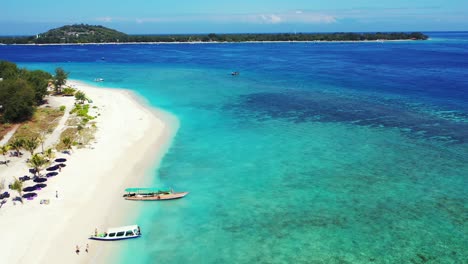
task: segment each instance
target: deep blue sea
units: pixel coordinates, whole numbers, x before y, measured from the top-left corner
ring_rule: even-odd
[[[468,32],[429,33],[429,41],[369,43],[269,43],[47,46],[0,46],[0,59],[13,61],[24,67],[51,71],[60,66],[70,73],[70,78],[92,83],[95,78],[105,78],[101,86],[128,88],[145,97],[152,105],[173,113],[180,121],[181,126],[160,166],[154,169],[154,184],[191,192],[185,199],[161,203],[144,203],[137,221],[144,233],[142,239],[121,242],[120,263],[468,263]],[[230,76],[231,71],[240,71],[240,76]]]

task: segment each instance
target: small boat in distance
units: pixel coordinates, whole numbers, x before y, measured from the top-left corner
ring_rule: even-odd
[[[105,80],[102,78],[97,78],[93,81],[98,82],[102,82]]]
[[[234,76],[238,76],[240,73],[237,71],[235,71],[230,73],[232,74],[230,75]]]
[[[156,188],[128,188],[124,191],[128,193],[122,196],[127,200],[143,201],[164,200],[169,200],[178,199],[182,198],[188,194],[188,192],[175,192],[171,189],[172,190],[160,190]]]
[[[140,227],[137,225],[132,225],[128,226],[125,226],[112,228],[108,228],[106,232],[102,233],[98,233],[98,230],[96,229],[94,234],[89,237],[89,239],[105,241],[110,241],[127,239],[136,238],[140,237],[141,235]]]

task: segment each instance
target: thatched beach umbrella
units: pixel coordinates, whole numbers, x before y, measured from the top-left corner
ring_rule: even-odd
[[[58,172],[49,172],[51,173],[47,173],[46,176],[47,177],[52,177],[58,175]]]
[[[33,181],[37,183],[41,183],[47,181],[47,178],[37,178],[33,180]]]
[[[59,162],[60,163],[68,161],[64,158],[58,158],[54,160],[56,161],[54,162]]]
[[[32,192],[36,190],[36,187],[34,186],[30,186],[25,188],[22,190],[25,192]]]
[[[55,165],[53,166],[52,166],[46,169],[48,171],[54,171],[59,169],[59,165]]]
[[[40,189],[47,187],[47,184],[40,183],[33,186],[34,187],[38,190],[42,190]]]
[[[22,197],[27,199],[30,200],[31,200],[35,197],[37,197],[37,193],[31,192],[29,193],[27,193],[22,196]]]

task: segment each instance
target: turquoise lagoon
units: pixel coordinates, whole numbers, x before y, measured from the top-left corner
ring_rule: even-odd
[[[451,33],[432,33],[433,41],[393,43],[341,43],[161,45],[114,45],[94,46],[0,47],[0,58],[9,59],[31,68],[53,69],[59,65],[71,72],[70,77],[91,83],[94,78],[105,78],[103,86],[130,89],[147,99],[149,104],[172,113],[180,120],[180,128],[160,166],[153,169],[151,181],[157,186],[169,186],[177,190],[191,192],[186,198],[169,202],[140,204],[140,214],[133,219],[142,226],[143,239],[120,242],[119,263],[463,263],[467,262],[468,106],[468,59],[467,34],[452,39]],[[229,75],[234,70],[241,72],[239,76]]]

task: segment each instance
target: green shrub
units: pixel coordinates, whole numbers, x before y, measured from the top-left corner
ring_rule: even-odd
[[[71,96],[75,95],[76,89],[69,87],[65,87],[67,88],[64,88],[62,92],[63,94],[63,95],[67,96]]]

